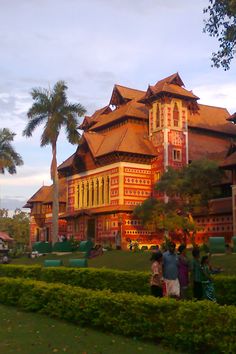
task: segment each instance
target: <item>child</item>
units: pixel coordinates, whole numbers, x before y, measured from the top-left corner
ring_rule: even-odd
[[[151,261],[153,262],[151,268],[152,274],[150,283],[151,287],[151,294],[156,297],[162,297],[163,295],[162,286],[163,288],[163,283],[162,264],[162,253],[160,252],[154,252],[151,257]]]
[[[215,292],[214,287],[212,280],[210,268],[209,263],[209,256],[203,256],[201,262],[202,281],[203,293],[203,298],[208,300],[216,302]]]
[[[199,248],[193,248],[192,253],[193,258],[192,265],[193,283],[193,295],[197,300],[201,300],[203,295],[202,292],[201,272],[200,255],[200,253]]]

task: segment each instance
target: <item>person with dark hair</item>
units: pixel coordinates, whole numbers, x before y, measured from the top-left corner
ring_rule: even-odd
[[[163,272],[165,287],[165,295],[171,297],[175,298],[179,298],[180,294],[180,286],[178,276],[178,257],[175,251],[176,246],[174,242],[170,242],[168,246],[168,251],[164,252],[163,257]]]
[[[154,252],[156,253],[152,253],[151,260],[152,261],[151,270],[152,273],[150,282],[151,290],[151,294],[156,297],[162,297],[163,295],[162,285],[163,285],[162,263],[162,253],[160,252]]]
[[[188,259],[186,255],[186,246],[184,245],[180,245],[178,248],[178,256],[179,254],[178,261],[178,277],[180,285],[180,296],[182,299],[186,298],[186,293],[189,283],[189,263]]]
[[[212,279],[211,274],[209,263],[209,255],[208,257],[207,255],[202,257],[201,262],[202,279],[203,297],[203,298],[211,301],[216,302],[215,292],[213,283]]]
[[[193,287],[193,295],[197,300],[201,300],[203,296],[202,286],[201,277],[201,272],[200,255],[200,251],[198,247],[194,247],[192,251],[193,260],[192,263],[192,269]]]

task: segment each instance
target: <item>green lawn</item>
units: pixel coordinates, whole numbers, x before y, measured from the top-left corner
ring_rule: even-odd
[[[85,354],[153,354],[157,353],[162,354],[174,354],[178,352],[164,348],[154,344],[140,341],[135,338],[127,338],[120,336],[101,332],[71,324],[66,322],[54,319],[35,313],[28,313],[22,312],[15,308],[0,305],[0,354],[18,353],[23,354],[48,354],[52,353]]]
[[[104,267],[106,268],[126,270],[149,271],[150,269],[150,252],[139,252],[119,251],[114,250],[105,252],[102,256],[87,260],[89,267],[93,267],[100,268]],[[51,254],[34,259],[30,259],[25,257],[11,260],[13,264],[43,264],[44,259],[62,259],[64,264],[64,265],[68,265],[68,260],[71,258],[81,258],[83,254],[77,253],[67,254],[59,255]],[[236,274],[236,253],[231,255],[212,255],[212,259],[211,261],[212,265],[218,267],[222,267],[224,270],[223,274],[229,275],[230,274]],[[192,255],[189,255],[190,260]]]

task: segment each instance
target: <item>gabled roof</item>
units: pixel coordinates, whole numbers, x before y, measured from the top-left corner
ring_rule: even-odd
[[[79,129],[85,130],[87,129],[95,123],[96,123],[99,116],[103,114],[107,114],[112,111],[110,107],[108,106],[106,106],[100,109],[96,110],[92,116],[85,116],[85,117],[82,123],[79,127]]]
[[[129,101],[134,99],[137,100],[141,98],[144,95],[145,91],[143,91],[115,84],[114,86],[112,94],[109,105],[112,105],[119,106]]]
[[[69,157],[63,162],[58,166],[58,170],[61,170],[65,168],[70,167],[73,163],[75,155],[76,157],[76,152]]]
[[[144,96],[140,99],[139,98],[139,102],[145,103],[149,101],[149,100],[157,97],[162,94],[167,94],[171,95],[175,97],[182,97],[197,101],[195,100],[200,99],[190,91],[189,91],[182,87],[184,84],[178,73],[176,73],[163,79],[159,81],[153,86],[149,86]]]
[[[27,201],[27,205],[28,203],[39,202],[43,202],[47,196],[49,192],[51,187],[49,186],[43,186]]]
[[[26,204],[28,208],[32,207],[32,203],[37,203],[35,202],[47,204],[45,203],[51,203],[53,200],[53,185],[49,186],[43,186],[28,200]],[[66,183],[65,179],[59,179],[59,202],[66,202]]]
[[[66,195],[67,187],[65,179],[59,179],[59,189],[58,194],[59,202],[64,203],[66,203]],[[53,202],[53,185],[51,185],[48,193],[44,200],[43,199],[43,204],[48,204]]]
[[[211,106],[207,105],[198,104],[200,110],[195,114],[189,115],[188,126],[195,127],[199,128],[232,135],[236,135],[236,128],[233,124],[228,122],[227,119],[230,115],[226,108],[218,107]]]
[[[146,127],[136,124],[128,123],[111,130],[110,130],[102,134],[94,132],[88,132],[84,134],[85,138],[94,157],[97,158],[110,153],[114,152],[131,153],[144,155],[151,156],[156,156],[156,152],[154,147],[152,143],[148,138],[148,132]]]
[[[131,100],[131,101],[125,104],[105,115],[101,115],[98,119],[96,124],[93,125],[91,129],[94,130],[103,126],[109,125],[109,124],[114,122],[124,117],[133,117],[137,119],[148,119],[148,111],[146,107],[142,104],[134,100]]]

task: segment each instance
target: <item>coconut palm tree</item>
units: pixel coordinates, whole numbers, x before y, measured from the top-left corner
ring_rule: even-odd
[[[80,104],[72,104],[68,102],[66,91],[68,88],[64,81],[58,81],[52,89],[36,88],[32,89],[31,95],[34,102],[27,114],[29,120],[23,132],[24,136],[28,137],[32,136],[33,131],[41,124],[44,124],[44,128],[41,137],[41,148],[47,145],[51,145],[52,149],[51,174],[51,178],[53,182],[53,202],[52,217],[53,221],[52,226],[52,243],[57,242],[58,232],[58,215],[59,211],[58,184],[57,161],[57,141],[61,128],[64,127],[66,132],[67,138],[70,143],[74,144],[78,143],[81,137],[77,129],[78,121],[78,117],[82,116],[86,111],[84,107]]]
[[[0,173],[5,173],[5,169],[6,170],[11,174],[15,174],[16,172],[16,166],[20,166],[23,165],[23,161],[20,155],[17,153],[12,145],[12,141],[13,141],[16,134],[12,132],[7,128],[3,128],[1,129],[0,130]]]

